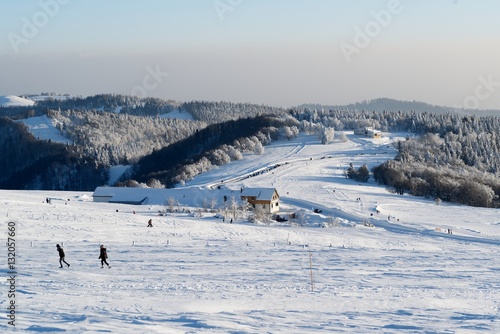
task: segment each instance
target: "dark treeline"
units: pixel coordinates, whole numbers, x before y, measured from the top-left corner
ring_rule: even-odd
[[[277,127],[281,126],[281,122],[275,118],[267,116],[259,116],[259,117],[240,119],[210,125],[205,128],[198,131],[193,135],[185,139],[179,141],[140,159],[137,164],[135,164],[130,178],[139,182],[151,182],[151,178],[157,180],[167,187],[173,186],[177,181],[177,175],[182,169],[184,165],[189,164],[201,159],[205,153],[224,145],[231,145],[238,139],[251,136],[263,131],[267,128]]]
[[[46,110],[46,108],[34,106],[12,106],[10,107],[0,106],[0,117],[7,117],[11,119],[23,119],[31,117],[43,115]]]
[[[36,140],[27,130],[23,124],[15,122],[5,117],[0,117],[0,124],[0,164],[0,188],[7,189],[14,189],[77,190],[88,191],[103,183],[107,176],[107,170],[89,158],[81,157],[76,147],[45,141]]]

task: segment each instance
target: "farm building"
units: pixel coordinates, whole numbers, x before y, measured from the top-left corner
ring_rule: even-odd
[[[99,187],[97,187],[93,194],[93,201],[96,202],[117,203],[126,204],[140,205],[145,203],[148,198],[148,194],[143,191],[130,191],[130,188]]]
[[[370,138],[381,138],[382,136],[382,132],[378,130],[376,130],[372,127],[362,127],[364,128],[360,128],[354,131],[354,134],[359,135],[363,135]]]

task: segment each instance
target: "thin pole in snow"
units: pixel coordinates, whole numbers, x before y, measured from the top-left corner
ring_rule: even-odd
[[[313,277],[312,266],[312,254],[310,248],[309,249],[310,265],[310,271],[311,287],[311,291],[314,291]]]

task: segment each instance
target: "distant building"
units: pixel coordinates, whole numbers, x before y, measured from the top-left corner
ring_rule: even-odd
[[[144,204],[149,197],[142,192],[130,192],[129,188],[101,187],[97,187],[93,194],[93,201],[96,202],[117,203],[124,204],[140,205]]]
[[[359,135],[364,135],[365,137],[374,138],[381,138],[382,136],[382,132],[373,128],[374,127],[362,127],[364,128],[360,128],[354,131],[354,134]]]
[[[108,187],[97,187],[92,196],[94,202],[109,202],[112,197],[114,196],[116,188]]]
[[[245,188],[241,190],[240,197],[242,200],[246,200],[254,209],[259,206],[267,212],[271,213],[275,213],[279,212],[279,196],[275,188]]]

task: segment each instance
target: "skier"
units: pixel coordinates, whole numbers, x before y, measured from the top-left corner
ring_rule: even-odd
[[[63,268],[62,262],[64,262],[69,268],[70,266],[70,264],[65,261],[65,254],[63,248],[58,244],[57,243],[56,248],[59,254],[60,259],[59,260],[60,264],[60,268]]]
[[[111,267],[106,260],[108,258],[107,253],[107,251],[104,245],[100,245],[100,254],[99,259],[101,259],[101,268],[103,268],[104,263],[109,267],[107,268],[111,268]]]
[[[149,219],[147,227],[153,227],[152,223],[152,219]]]

